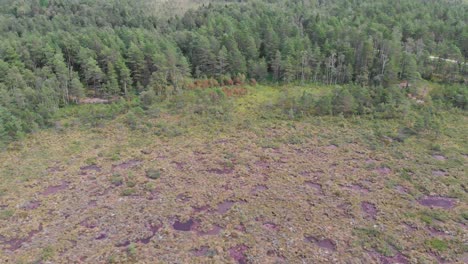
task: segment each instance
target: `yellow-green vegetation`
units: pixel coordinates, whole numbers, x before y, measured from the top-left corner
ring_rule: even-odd
[[[196,90],[141,108],[138,101],[96,106],[85,105],[65,108],[57,118],[58,128],[40,131],[12,144],[0,156],[0,263],[29,263],[43,260],[55,263],[377,263],[432,263],[444,260],[453,263],[466,261],[466,228],[467,220],[466,165],[468,157],[468,122],[466,112],[449,107],[437,107],[436,99],[425,98],[423,105],[409,99],[404,108],[383,109],[381,113],[399,115],[394,118],[378,114],[354,114],[341,112],[331,115],[316,112],[315,102],[335,91],[349,89],[321,86],[258,86],[248,88],[247,96],[227,97],[218,89]],[[419,87],[438,88],[429,83],[419,83]],[[104,113],[96,121],[92,113]]]

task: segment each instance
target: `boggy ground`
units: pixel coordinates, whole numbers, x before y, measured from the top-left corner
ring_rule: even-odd
[[[447,114],[442,134],[437,138],[427,135],[409,138],[404,143],[381,141],[376,131],[393,131],[398,125],[391,121],[380,122],[356,118],[308,118],[298,121],[262,118],[258,105],[275,93],[275,89],[259,88],[259,94],[252,93],[246,98],[236,100],[235,118],[229,122],[187,121],[181,116],[165,114],[149,123],[157,124],[147,129],[129,130],[118,119],[100,128],[90,129],[40,132],[17,144],[8,152],[0,154],[1,191],[0,202],[0,263],[314,263],[466,263],[467,235],[466,175],[467,149],[467,118],[460,114]],[[169,130],[174,126],[181,127],[179,133],[160,133],[162,124]]]

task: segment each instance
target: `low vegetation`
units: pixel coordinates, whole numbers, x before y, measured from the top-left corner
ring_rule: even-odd
[[[450,87],[419,81],[410,90],[374,88],[358,89],[354,86],[285,86],[245,85],[243,95],[230,95],[221,88],[198,88],[149,103],[141,99],[118,101],[108,105],[82,105],[60,110],[54,121],[56,127],[38,132],[12,144],[0,156],[1,194],[0,241],[1,261],[27,262],[45,260],[55,262],[74,261],[120,263],[125,262],[170,262],[176,258],[183,262],[307,262],[354,261],[358,259],[367,262],[464,262],[466,249],[462,241],[466,216],[465,168],[468,150],[466,131],[466,110],[460,105],[441,99],[438,95],[447,94]],[[80,113],[117,109],[112,116],[83,119]],[[319,111],[324,99],[331,103],[326,111]],[[463,91],[455,87],[451,91]]]

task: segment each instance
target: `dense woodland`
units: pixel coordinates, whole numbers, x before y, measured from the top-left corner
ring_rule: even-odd
[[[249,80],[253,83],[316,83],[337,85],[352,84],[354,92],[389,89],[404,81],[423,79],[457,86],[456,94],[447,96],[453,98],[455,106],[465,108],[468,78],[468,4],[462,0],[352,0],[292,0],[213,1],[179,15],[169,16],[150,0],[0,0],[0,139],[11,140],[47,125],[58,108],[78,102],[80,98],[93,97],[109,98],[120,96],[130,98],[140,96],[163,99],[195,87],[207,79],[211,85],[240,83]],[[361,104],[369,104],[365,97]],[[353,108],[349,113],[360,112]]]

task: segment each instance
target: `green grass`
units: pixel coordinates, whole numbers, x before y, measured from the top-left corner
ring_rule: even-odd
[[[443,251],[447,250],[448,246],[448,244],[444,241],[440,239],[434,238],[436,239],[431,239],[426,241],[426,244],[433,249],[437,250],[438,251]]]

